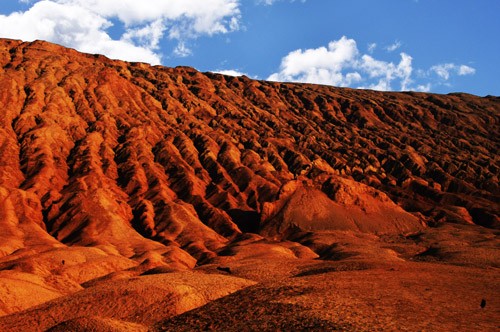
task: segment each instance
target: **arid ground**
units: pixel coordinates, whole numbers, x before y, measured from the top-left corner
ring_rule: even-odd
[[[111,60],[99,55],[88,55],[39,40],[31,43],[2,39],[0,43],[0,331],[295,331],[306,330],[329,331],[491,331],[500,330],[500,148],[500,96],[481,97],[460,93],[445,95],[409,92],[380,92],[304,84],[276,83],[200,72],[188,67],[171,68]]]

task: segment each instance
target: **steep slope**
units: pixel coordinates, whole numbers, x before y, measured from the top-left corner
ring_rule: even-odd
[[[208,254],[243,229],[256,229],[263,203],[275,200],[281,186],[300,176],[314,180],[317,189],[336,187],[334,175],[347,176],[387,193],[408,211],[417,211],[435,220],[444,219],[498,227],[498,138],[491,133],[499,132],[498,115],[499,99],[495,97],[480,98],[462,94],[444,96],[413,93],[383,93],[307,85],[272,83],[198,72],[189,68],[174,69],[108,60],[101,56],[85,55],[44,42],[22,43],[7,40],[2,43],[2,154],[1,180],[3,196],[35,195],[30,199],[36,223],[65,244],[110,245],[126,256],[159,248],[158,243],[180,245],[198,258]],[[26,202],[15,202],[6,203],[26,207]]]
[[[409,248],[394,251],[374,242],[384,237],[403,237],[446,222],[500,229],[499,150],[500,97],[459,94],[444,95],[366,91],[305,84],[277,83],[200,72],[188,67],[170,68],[111,60],[99,55],[88,55],[39,40],[31,43],[0,39],[0,274],[0,289],[7,289],[0,301],[0,314],[8,314],[110,281],[131,278],[153,271],[167,272],[190,269],[196,266],[242,261],[254,262],[265,257],[288,262],[303,259],[344,257],[337,242],[346,240],[357,255],[375,247],[372,259],[396,261],[398,251],[409,257],[425,251],[433,233],[403,239],[415,242]],[[487,254],[496,245],[488,243]],[[227,293],[237,290],[228,286]]]

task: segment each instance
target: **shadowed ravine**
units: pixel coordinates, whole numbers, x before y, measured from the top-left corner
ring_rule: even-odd
[[[481,97],[460,93],[445,95],[408,92],[379,92],[305,84],[277,83],[200,72],[188,67],[171,68],[119,61],[81,53],[42,41],[27,43],[2,39],[0,43],[0,311],[0,330],[105,331],[158,330],[281,330],[307,329],[330,330],[441,330],[458,329],[491,330],[498,328],[499,302],[500,157],[499,153],[500,97]]]

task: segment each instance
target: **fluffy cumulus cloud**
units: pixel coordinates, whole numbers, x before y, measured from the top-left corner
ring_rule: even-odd
[[[77,49],[84,52],[101,53],[110,57],[133,61],[141,61],[157,64],[161,63],[159,43],[162,38],[168,38],[178,44],[171,53],[178,56],[188,56],[191,51],[187,46],[187,41],[202,36],[209,36],[231,32],[239,29],[240,13],[238,0],[140,0],[20,0],[33,4],[26,12],[15,12],[8,15],[0,15],[0,37],[15,38],[29,41],[37,39],[43,39]],[[113,21],[122,23],[126,31],[119,37],[113,39],[108,31],[113,26]]]
[[[411,56],[403,52],[399,53],[399,62],[387,61],[375,58],[371,55],[361,53],[355,41],[344,36],[338,40],[332,41],[325,47],[303,50],[299,49],[291,52],[282,59],[279,71],[269,76],[268,80],[278,81],[301,82],[383,90],[399,90],[430,91],[433,82],[423,82],[415,83],[413,76],[414,70]],[[424,72],[433,72],[443,79],[448,80],[451,74],[468,75],[476,73],[474,68],[465,65],[446,64],[434,66]],[[388,46],[386,50],[391,52],[402,46],[400,41]],[[373,43],[368,45],[368,52],[372,54],[377,45]]]
[[[400,89],[406,90],[411,82],[412,64],[412,57],[402,52],[399,64],[375,59],[371,55],[361,54],[354,40],[344,36],[338,40],[330,42],[327,47],[320,47],[315,49],[297,50],[290,53],[282,59],[280,71],[271,75],[269,79],[275,81],[293,81],[344,86],[355,86],[383,90],[392,90],[391,83],[396,80],[400,82]]]
[[[327,47],[320,47],[315,49],[295,50],[282,59],[280,68],[280,72],[272,74],[269,79],[275,81],[296,81],[312,83],[339,85],[349,85],[351,79],[353,81],[360,79],[360,75],[355,72],[344,74],[342,72],[344,68],[354,68],[356,59],[358,58],[359,54],[355,41],[344,36],[340,40],[330,42]]]

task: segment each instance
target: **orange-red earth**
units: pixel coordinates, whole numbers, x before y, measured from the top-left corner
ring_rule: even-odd
[[[186,67],[171,68],[112,60],[100,55],[89,55],[42,41],[29,43],[0,39],[0,331],[58,331],[327,330],[490,331],[500,329],[500,202],[499,178],[500,170],[500,97],[480,97],[462,93],[443,95],[409,92],[380,92],[315,85],[269,82],[202,72]]]

